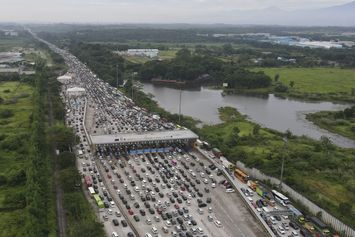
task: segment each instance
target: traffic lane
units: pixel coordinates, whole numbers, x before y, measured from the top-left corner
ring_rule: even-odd
[[[106,172],[101,163],[97,164],[97,165],[102,176],[102,178],[106,185],[108,191],[118,207],[119,207],[120,211],[127,221],[128,225],[130,226],[132,230],[135,229],[138,234],[138,236],[144,236],[144,234],[148,232],[147,228],[143,228],[145,227],[142,223],[141,221],[137,222],[133,219],[133,215],[129,215],[128,211],[124,204],[122,202],[118,197],[117,192],[114,188],[112,182],[111,184],[112,177],[110,180],[107,175],[108,173],[112,176],[112,172]],[[134,201],[133,203],[128,197],[126,199],[130,205],[131,208],[134,212],[134,214],[138,214],[137,210],[135,210],[133,206]],[[125,191],[124,190],[123,185],[119,185],[121,192]]]
[[[128,203],[135,214],[139,216],[140,220],[141,221],[137,222],[133,221],[138,227],[145,231],[144,233],[151,233],[151,230],[152,226],[156,226],[158,230],[160,235],[165,236],[170,236],[167,234],[163,233],[161,228],[166,225],[161,221],[157,222],[153,219],[156,215],[160,216],[156,211],[154,206],[154,202],[148,201],[150,203],[151,207],[155,210],[155,214],[150,214],[147,208],[145,208],[144,203],[141,199],[139,195],[139,192],[134,191],[134,188],[132,187],[128,178],[130,176],[134,177],[134,174],[131,169],[127,167],[124,169],[116,167],[116,169],[122,169],[117,171],[119,172],[119,173],[124,182],[122,185],[118,180],[114,181],[119,188],[122,194],[128,202]],[[135,195],[135,200],[131,200],[127,194],[126,193],[126,189],[124,188],[124,184],[127,184],[128,189],[132,192],[133,195]],[[145,210],[146,214],[144,217],[139,213],[140,208],[141,209]],[[137,186],[142,187],[143,182],[135,180]],[[148,217],[152,222],[152,225],[149,225],[145,223],[145,222]],[[139,207],[138,209],[133,206],[135,202],[139,203]],[[124,170],[128,172],[129,174],[127,177],[124,173]],[[134,167],[137,169],[138,171],[138,167]],[[142,191],[141,189],[139,190]],[[161,198],[156,198],[159,199]]]
[[[121,228],[121,220],[124,220],[123,216],[119,217],[117,217],[113,214],[117,211],[120,211],[116,205],[114,206],[109,207],[111,208],[103,208],[99,209],[98,217],[101,223],[103,223],[105,227],[105,231],[111,236],[113,231],[117,232],[120,236],[126,236],[128,233],[133,231],[128,227],[124,228]],[[89,168],[88,164],[90,164],[90,167],[96,167],[97,170],[97,166],[92,164],[94,163],[87,162],[83,162],[82,159],[76,159],[80,162],[77,162],[79,168],[82,170],[82,168]],[[119,222],[119,226],[114,226],[112,221],[114,220],[112,219],[117,219]],[[102,197],[103,195],[103,187],[99,187],[99,193]],[[85,175],[91,176],[91,172],[87,171],[82,173]],[[112,209],[112,214],[108,214],[108,209]],[[104,218],[105,215],[108,219],[106,221]],[[87,188],[84,192],[88,192]],[[94,206],[97,203],[93,203]],[[107,189],[106,185],[104,187]]]

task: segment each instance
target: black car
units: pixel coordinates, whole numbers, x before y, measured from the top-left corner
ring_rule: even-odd
[[[205,192],[208,193],[209,193],[209,189],[208,188],[204,188]]]
[[[163,220],[167,220],[167,216],[166,213],[162,213],[161,216]]]
[[[180,226],[183,231],[187,231],[187,229],[185,225],[183,224],[180,225]]]
[[[196,221],[192,219],[191,222],[192,225],[195,226],[197,225],[197,222]]]
[[[147,209],[149,210],[150,214],[153,214],[151,215],[155,214],[155,210],[152,208]]]
[[[150,208],[150,204],[147,202],[144,203],[144,204],[146,208]]]
[[[176,199],[179,204],[181,204],[182,203],[182,199],[178,198]]]
[[[119,224],[119,223],[117,219],[113,219],[112,222],[114,225],[114,226],[118,226]]]
[[[140,220],[141,219],[137,216],[139,215],[134,215],[133,217],[136,222],[139,222]]]
[[[142,216],[145,216],[146,214],[146,212],[142,209],[139,210],[139,211]]]
[[[127,210],[131,209],[130,205],[128,204],[125,205]]]
[[[203,194],[201,192],[197,192],[197,194],[199,197],[203,197]]]
[[[181,217],[177,217],[176,220],[180,225],[183,223],[183,219]]]
[[[289,227],[290,225],[293,229],[298,230],[299,228],[297,224],[291,221],[289,224]]]
[[[211,197],[208,197],[206,200],[207,203],[211,203],[212,201]]]
[[[140,206],[138,202],[135,202],[134,205],[134,207],[138,209]]]
[[[132,232],[128,232],[127,235],[127,237],[135,237],[133,233]]]
[[[126,220],[121,220],[121,223],[123,227],[127,227],[128,224],[127,224]]]
[[[169,199],[171,203],[175,203],[175,199],[172,197],[169,198]]]
[[[164,197],[164,194],[163,193],[159,193],[159,197],[162,198]]]
[[[104,206],[105,208],[109,208],[110,207],[109,203],[105,202],[104,201]]]
[[[169,212],[167,212],[166,215],[168,219],[171,219],[172,218],[172,214]]]
[[[281,221],[281,217],[279,216],[274,216],[274,217],[277,221]]]

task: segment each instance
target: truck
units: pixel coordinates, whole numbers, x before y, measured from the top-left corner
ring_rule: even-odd
[[[212,152],[215,156],[219,158],[219,157],[223,156],[223,154],[218,148],[214,148],[213,147]]]
[[[86,177],[85,175],[84,181],[87,188],[92,186],[92,181],[91,177],[87,175]]]
[[[239,179],[241,181],[245,183],[247,183],[248,179],[249,181],[249,176],[241,170],[236,168],[234,171],[234,173],[235,177]]]
[[[263,190],[260,186],[256,186],[255,191],[259,196],[263,198],[264,197],[267,195],[267,192]]]
[[[247,183],[248,187],[254,191],[256,191],[257,183],[251,180],[248,180]]]

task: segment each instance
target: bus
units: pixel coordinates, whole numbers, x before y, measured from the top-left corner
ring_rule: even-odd
[[[272,190],[272,194],[274,195],[275,200],[282,204],[283,206],[287,206],[285,205],[290,204],[290,202],[288,198],[286,196],[279,192],[275,190]]]
[[[236,178],[237,178],[241,181],[245,183],[247,183],[248,179],[249,181],[249,176],[245,173],[239,169],[236,168],[234,172]]]
[[[94,195],[93,196],[99,208],[104,208],[104,204],[99,196],[99,195],[96,194]]]

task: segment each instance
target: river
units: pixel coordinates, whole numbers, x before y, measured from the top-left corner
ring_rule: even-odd
[[[328,102],[308,102],[290,99],[282,99],[270,94],[268,98],[263,98],[239,95],[230,95],[222,96],[221,90],[215,90],[201,87],[201,90],[183,90],[181,100],[181,113],[190,116],[199,120],[206,124],[216,124],[221,122],[218,115],[218,107],[228,106],[236,108],[239,112],[246,115],[250,120],[268,128],[283,132],[289,130],[296,135],[304,135],[317,140],[322,136],[326,136],[335,144],[341,147],[350,148],[355,148],[355,141],[329,132],[316,126],[312,123],[305,119],[305,114],[324,110],[331,111],[344,109],[347,106]],[[148,83],[143,83],[143,91],[147,93],[151,93],[160,106],[170,112],[174,113],[178,113],[179,109],[179,102],[180,90],[156,85]]]

